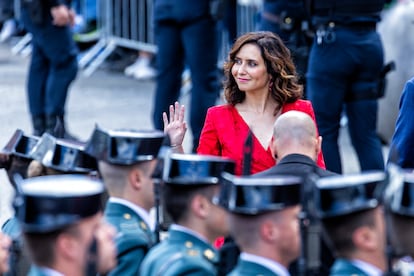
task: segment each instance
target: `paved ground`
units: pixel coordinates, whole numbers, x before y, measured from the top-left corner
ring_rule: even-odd
[[[80,74],[70,92],[67,104],[67,118],[69,130],[80,138],[86,140],[96,124],[104,128],[123,128],[146,129],[152,128],[150,116],[154,87],[154,81],[139,81],[126,77],[121,73],[110,72],[98,69],[91,77],[86,77]],[[0,147],[4,146],[17,127],[31,134],[31,127],[25,92],[25,87],[28,58],[11,55],[10,45],[0,45]],[[0,171],[0,224],[12,214],[10,203],[13,193],[4,171]],[[358,171],[358,167],[354,152],[351,150],[348,137],[342,134],[340,142],[343,154],[344,172],[349,173]],[[187,151],[189,148],[190,135],[187,135],[185,143]],[[181,100],[184,104],[188,102],[188,95]]]

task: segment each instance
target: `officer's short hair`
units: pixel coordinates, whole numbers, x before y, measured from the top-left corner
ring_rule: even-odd
[[[185,220],[192,200],[196,195],[200,195],[204,196],[213,202],[214,192],[213,186],[219,186],[219,181],[222,172],[234,172],[234,168],[235,164],[233,160],[223,157],[206,155],[186,154],[179,154],[175,153],[170,155],[167,159],[164,169],[163,176],[164,185],[163,190],[163,198],[167,213],[170,215],[172,220],[176,223]]]
[[[263,214],[254,216],[240,214],[230,213],[229,217],[229,221],[230,233],[235,240],[238,245],[244,248],[249,248],[257,242],[259,238],[259,232],[260,226],[264,220],[268,219],[270,213]]]
[[[186,219],[189,212],[190,206],[193,199],[196,195],[201,195],[205,197],[211,201],[213,200],[214,192],[213,185],[195,185],[189,186],[165,185],[163,189],[163,199],[167,213],[170,215],[172,220],[176,223],[180,222]]]
[[[70,234],[75,235],[78,231],[78,225],[76,224],[63,229],[62,229],[47,233],[24,233],[23,235],[28,247],[30,256],[37,265],[40,266],[50,267],[54,264],[56,255],[55,250],[56,242],[58,237],[63,234]],[[40,248],[42,250],[35,250]]]
[[[332,217],[328,218],[322,220],[323,224],[323,230],[328,243],[334,248],[332,248],[340,257],[349,257],[352,252],[356,249],[352,239],[352,236],[356,229],[366,226],[371,227],[375,227],[374,209],[365,210],[341,216]]]
[[[406,216],[393,213],[389,213],[391,214],[387,214],[387,219],[389,219],[390,237],[391,243],[395,253],[397,256],[401,255],[406,255],[414,257],[414,240],[411,233],[414,233],[414,218]]]

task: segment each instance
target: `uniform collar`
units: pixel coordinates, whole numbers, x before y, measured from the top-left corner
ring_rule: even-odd
[[[43,275],[48,276],[63,276],[65,275],[53,269],[45,267],[33,266],[32,269],[35,269],[33,270],[37,271]]]
[[[357,267],[363,271],[368,275],[373,276],[379,276],[383,275],[383,272],[377,267],[371,264],[361,260],[357,259],[352,259],[350,262],[355,266]]]
[[[201,235],[197,232],[191,229],[181,225],[176,224],[172,224],[170,227],[170,230],[183,232],[193,236],[199,239],[205,243],[208,244],[210,243]]]
[[[154,222],[151,218],[149,213],[144,209],[139,206],[128,201],[124,199],[116,197],[110,197],[108,200],[109,203],[113,203],[123,205],[131,209],[146,223],[149,228],[153,231],[155,230],[155,226]]]
[[[256,255],[255,255],[248,253],[242,252],[240,255],[240,259],[246,261],[259,264],[259,265],[263,266],[272,271],[277,275],[282,276],[288,276],[290,275],[287,269],[279,263],[273,260]]]

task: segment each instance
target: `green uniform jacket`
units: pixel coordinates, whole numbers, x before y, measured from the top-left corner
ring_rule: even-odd
[[[244,260],[243,260],[239,258],[238,262],[234,269],[227,275],[230,276],[243,276],[241,275],[251,276],[255,275],[256,276],[278,276],[274,272],[264,266],[260,265],[260,264]]]
[[[30,268],[30,270],[28,274],[26,275],[31,276],[49,276],[43,272],[40,268],[34,265],[33,264]]]
[[[216,275],[216,270],[215,265],[218,260],[218,255],[215,249],[209,244],[195,236],[188,233],[171,229],[169,231],[169,237],[153,248],[150,251],[143,261],[141,268],[140,275],[151,276],[168,276],[191,275],[199,275],[201,276]]]
[[[106,221],[113,225],[118,232],[115,241],[117,249],[117,265],[115,269],[111,271],[109,275],[138,275],[139,268],[144,257],[153,244],[153,234],[149,228],[149,227],[137,213],[127,206],[117,203],[107,202],[104,214]]]
[[[369,276],[363,271],[354,265],[349,261],[348,260],[339,258],[334,263],[331,269],[330,274],[332,276],[343,276],[347,275],[358,276]]]

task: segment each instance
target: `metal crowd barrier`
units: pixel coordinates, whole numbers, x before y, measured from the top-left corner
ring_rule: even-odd
[[[11,51],[13,55],[20,55],[26,57],[30,55],[31,53],[31,42],[32,36],[30,33],[26,33],[12,48]],[[76,7],[79,9],[78,13],[84,18],[88,18],[89,16],[89,11],[87,5],[87,1],[94,1],[92,0],[79,0],[79,7]],[[20,21],[21,11],[22,0],[14,0],[14,16],[17,21]],[[99,0],[95,0],[98,4]]]
[[[126,48],[146,51],[156,53],[157,48],[154,42],[154,38],[152,25],[153,11],[153,0],[103,0],[98,3],[100,3],[100,14],[98,24],[101,28],[100,39],[95,46],[78,61],[80,66],[84,71],[85,76],[90,76],[119,45]],[[237,17],[238,34],[254,30],[255,20],[259,7],[256,0],[250,3],[243,2],[237,5]],[[229,45],[223,37],[221,56],[224,57]]]
[[[99,32],[99,41],[79,59],[79,66],[83,71],[84,75],[89,76],[96,70],[115,49],[119,46],[131,49],[140,50],[156,53],[157,48],[154,42],[153,25],[153,0],[96,0],[97,10],[97,25]],[[237,8],[237,35],[254,30],[255,18],[259,8],[256,1],[246,1],[239,1]],[[30,46],[31,36],[28,32],[12,49],[12,53],[26,56],[30,54],[31,47]],[[220,57],[224,58],[227,54],[229,47],[228,41],[225,37],[225,32],[223,30]],[[15,0],[14,4],[15,8],[15,15],[18,20],[20,13],[21,0]],[[81,13],[86,19],[87,15],[86,0],[81,0],[80,5]]]
[[[142,50],[155,53],[156,51],[152,29],[152,20],[153,0],[103,0],[99,1],[100,9],[100,14],[98,20],[101,31],[99,40],[79,61],[80,68],[84,69],[84,74],[87,76],[91,75],[112,52],[119,46],[125,47],[131,49]]]

